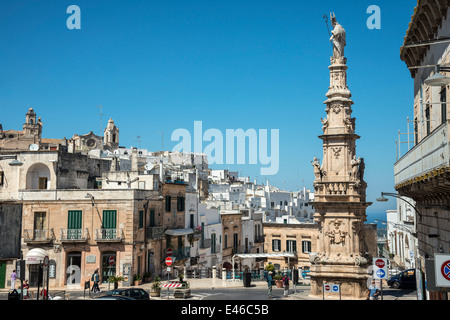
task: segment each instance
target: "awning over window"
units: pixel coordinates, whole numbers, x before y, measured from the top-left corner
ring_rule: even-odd
[[[35,248],[33,249],[32,249],[27,253],[25,258],[26,262],[26,264],[40,264],[43,260],[47,254],[45,250],[40,248]]]
[[[165,234],[172,236],[180,236],[184,235],[193,234],[194,232],[192,228],[187,228],[183,229],[169,229],[165,231]]]
[[[283,257],[294,258],[296,257],[295,254],[291,253],[250,253],[248,254],[238,254],[234,255],[234,257],[245,258],[268,258]]]

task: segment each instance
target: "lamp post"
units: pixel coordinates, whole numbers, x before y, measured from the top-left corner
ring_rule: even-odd
[[[376,201],[381,202],[386,202],[389,200],[383,196],[389,196],[397,198],[407,203],[412,207],[413,207],[419,216],[420,220],[422,220],[422,216],[420,212],[417,209],[415,205],[404,199],[404,196],[402,196],[396,193],[391,193],[381,192],[381,197],[377,198]]]

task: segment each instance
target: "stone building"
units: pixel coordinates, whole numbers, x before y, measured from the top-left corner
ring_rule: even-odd
[[[280,269],[281,270],[301,267],[303,269],[309,269],[310,265],[309,254],[316,251],[318,247],[317,238],[318,240],[318,224],[312,223],[303,223],[291,224],[264,222],[264,253],[272,254],[273,253],[293,253],[295,257],[291,258],[284,257],[270,258],[266,262],[271,262],[275,267],[276,270]]]
[[[419,0],[415,8],[400,51],[400,56],[410,71],[413,82],[414,105],[412,109],[414,122],[413,135],[414,146],[395,163],[394,170],[395,188],[400,196],[411,198],[415,202],[414,210],[418,243],[417,268],[421,271],[428,283],[427,289],[422,296],[431,299],[441,299],[445,297],[444,289],[431,286],[429,277],[432,277],[428,267],[434,263],[435,254],[448,254],[450,250],[450,216],[449,212],[450,202],[450,190],[448,183],[450,177],[449,120],[449,82],[450,42],[439,39],[448,37],[450,33],[450,0],[434,1]],[[422,281],[422,288],[426,287]]]

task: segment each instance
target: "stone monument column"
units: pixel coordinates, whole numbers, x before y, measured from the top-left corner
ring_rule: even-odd
[[[325,105],[326,117],[321,119],[323,134],[318,137],[323,140],[323,158],[322,165],[317,157],[312,161],[315,177],[314,183],[315,195],[315,200],[312,204],[315,209],[314,219],[319,225],[318,245],[317,252],[310,255],[311,267],[311,295],[322,297],[324,283],[340,284],[342,299],[360,299],[364,297],[367,289],[368,269],[370,258],[364,244],[364,222],[366,218],[366,209],[371,203],[366,202],[366,189],[367,185],[363,179],[364,171],[364,159],[356,156],[356,140],[360,138],[355,132],[355,118],[351,118],[353,102],[347,84],[347,60],[343,55],[345,44],[345,31],[342,26],[338,24],[333,13],[330,18],[333,26],[333,54],[329,68],[330,72],[330,85],[326,97]]]

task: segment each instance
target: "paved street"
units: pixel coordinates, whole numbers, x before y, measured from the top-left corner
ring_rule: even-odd
[[[269,300],[267,294],[267,282],[257,281],[252,282],[250,287],[244,287],[241,281],[223,281],[219,279],[211,279],[189,279],[191,290],[191,297],[187,298],[188,301],[201,300]],[[309,282],[305,281],[302,285],[298,285],[295,290],[291,284],[290,293],[288,297],[283,297],[283,289],[274,287],[272,292],[273,300],[322,300],[322,298],[316,299],[309,296],[310,290]],[[416,294],[416,290],[396,289],[392,289],[387,287],[383,287],[383,300],[417,300]],[[101,285],[102,292],[89,295],[89,291],[77,290],[66,290],[66,294],[69,294],[69,300],[92,300],[105,294],[108,290],[109,285]],[[162,300],[169,301],[178,299],[173,297],[173,289],[170,290],[169,298],[167,298],[167,290],[163,288],[161,297],[156,298],[152,297],[151,300]],[[0,300],[8,300],[7,288],[0,290]],[[328,294],[324,300],[338,300],[339,296],[336,294]],[[137,286],[149,292],[151,286],[150,282]]]

